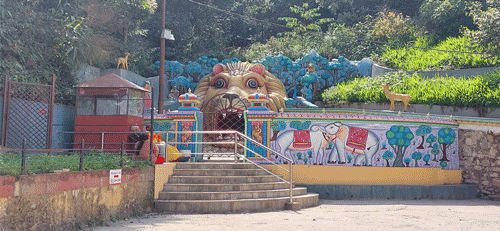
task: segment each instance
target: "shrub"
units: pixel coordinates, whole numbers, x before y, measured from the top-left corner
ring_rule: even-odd
[[[366,78],[358,78],[344,82],[338,85],[325,90],[322,96],[325,102],[331,104],[336,104],[342,102],[347,102],[386,103],[390,102],[384,94],[381,84],[386,83],[390,84],[390,90],[394,93],[402,93],[411,95],[410,103],[417,104],[439,105],[459,107],[481,107],[496,108],[500,107],[500,71],[469,79],[463,78],[446,77],[426,78],[415,74],[410,76],[402,72],[390,73],[378,77]]]
[[[371,39],[382,42],[387,42],[386,46],[393,47],[398,47],[403,46],[408,43],[416,40],[418,34],[421,34],[421,30],[411,18],[400,13],[396,13],[391,11],[381,11],[378,15],[374,22],[373,28],[370,34]]]
[[[461,52],[469,52],[480,53],[485,51],[485,49],[481,47],[474,49],[469,46],[471,40],[467,37],[449,38],[435,46],[431,47],[432,42],[428,38],[420,37],[415,41],[415,48],[411,47],[409,48],[387,49],[382,56],[382,61],[388,66],[395,69],[412,71],[419,70],[447,69],[460,68],[482,67],[499,65],[500,61],[498,57],[492,57],[486,58],[479,54],[463,53],[458,53]],[[447,51],[459,51],[459,52],[445,52]]]

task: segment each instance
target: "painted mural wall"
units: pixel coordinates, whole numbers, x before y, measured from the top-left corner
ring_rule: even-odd
[[[293,119],[284,119],[276,118],[271,124],[271,138],[270,147],[280,153],[293,160],[295,164],[310,165],[355,166],[398,167],[410,167],[441,168],[449,170],[459,169],[458,141],[458,127],[445,124],[421,123],[408,119],[409,123],[393,122],[388,117],[383,121],[379,121],[375,118],[370,118],[376,121],[334,120],[321,121],[301,118]],[[278,164],[283,164],[287,161],[274,155],[268,157]]]

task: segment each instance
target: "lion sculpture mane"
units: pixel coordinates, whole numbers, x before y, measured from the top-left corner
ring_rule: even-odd
[[[260,93],[269,95],[268,109],[278,112],[281,108],[285,108],[286,92],[283,83],[271,73],[265,70],[265,67],[261,64],[253,64],[246,62],[235,62],[237,63],[217,64],[213,67],[213,72],[201,79],[194,93],[199,96],[201,102],[200,107],[201,111],[207,111],[212,107],[214,103],[218,103],[214,99],[218,96],[223,96],[228,102],[237,98],[241,100],[247,100],[248,96],[253,93]]]
[[[246,62],[235,62],[237,63],[217,64],[213,67],[213,72],[203,77],[199,82],[194,94],[199,95],[200,105],[200,109],[204,114],[204,120],[214,120],[210,123],[217,125],[213,130],[235,130],[232,126],[224,127],[227,121],[232,121],[241,119],[243,113],[250,105],[248,101],[248,96],[253,93],[266,94],[269,98],[266,106],[273,111],[279,111],[286,107],[286,93],[285,88],[282,82],[272,74],[266,70],[262,64],[253,64]]]

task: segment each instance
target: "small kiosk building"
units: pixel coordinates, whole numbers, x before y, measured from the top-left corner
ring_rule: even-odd
[[[145,94],[148,90],[128,81],[113,73],[92,80],[75,86],[77,94],[76,99],[75,140],[75,149],[81,148],[81,143],[84,139],[86,149],[91,148],[112,152],[119,149],[122,141],[127,141],[128,133],[119,133],[109,134],[109,132],[130,132],[131,126],[138,125],[142,130],[143,124],[144,100]]]

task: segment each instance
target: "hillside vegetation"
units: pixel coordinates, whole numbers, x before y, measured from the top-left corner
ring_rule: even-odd
[[[390,73],[381,76],[369,78],[358,78],[347,81],[326,90],[322,95],[324,101],[329,104],[335,104],[343,102],[390,103],[389,99],[384,94],[381,84],[390,84],[389,88],[391,92],[411,95],[410,104],[417,104],[438,105],[458,107],[475,107],[500,108],[500,72],[496,72],[473,78],[460,78],[448,77],[426,78],[415,74],[410,76],[402,72]]]
[[[377,62],[400,70],[411,70],[481,67],[498,65],[500,50],[500,2],[495,0],[412,0],[404,1],[382,0],[337,0],[249,0],[233,1],[211,0],[166,0],[166,26],[175,36],[175,41],[166,41],[165,58],[185,63],[196,60],[202,56],[222,60],[235,57],[243,61],[259,60],[270,55],[284,55],[293,60],[304,56],[314,49],[323,57],[330,59],[342,56],[354,61],[369,57]],[[116,68],[116,59],[126,52],[133,54],[129,57],[130,70],[146,77],[157,76],[157,69],[152,65],[160,58],[161,0],[18,0],[14,1],[0,1],[0,80],[7,76],[12,80],[48,84],[53,73],[58,77],[56,86],[57,102],[64,102],[74,96],[74,71],[83,63],[102,68]]]

